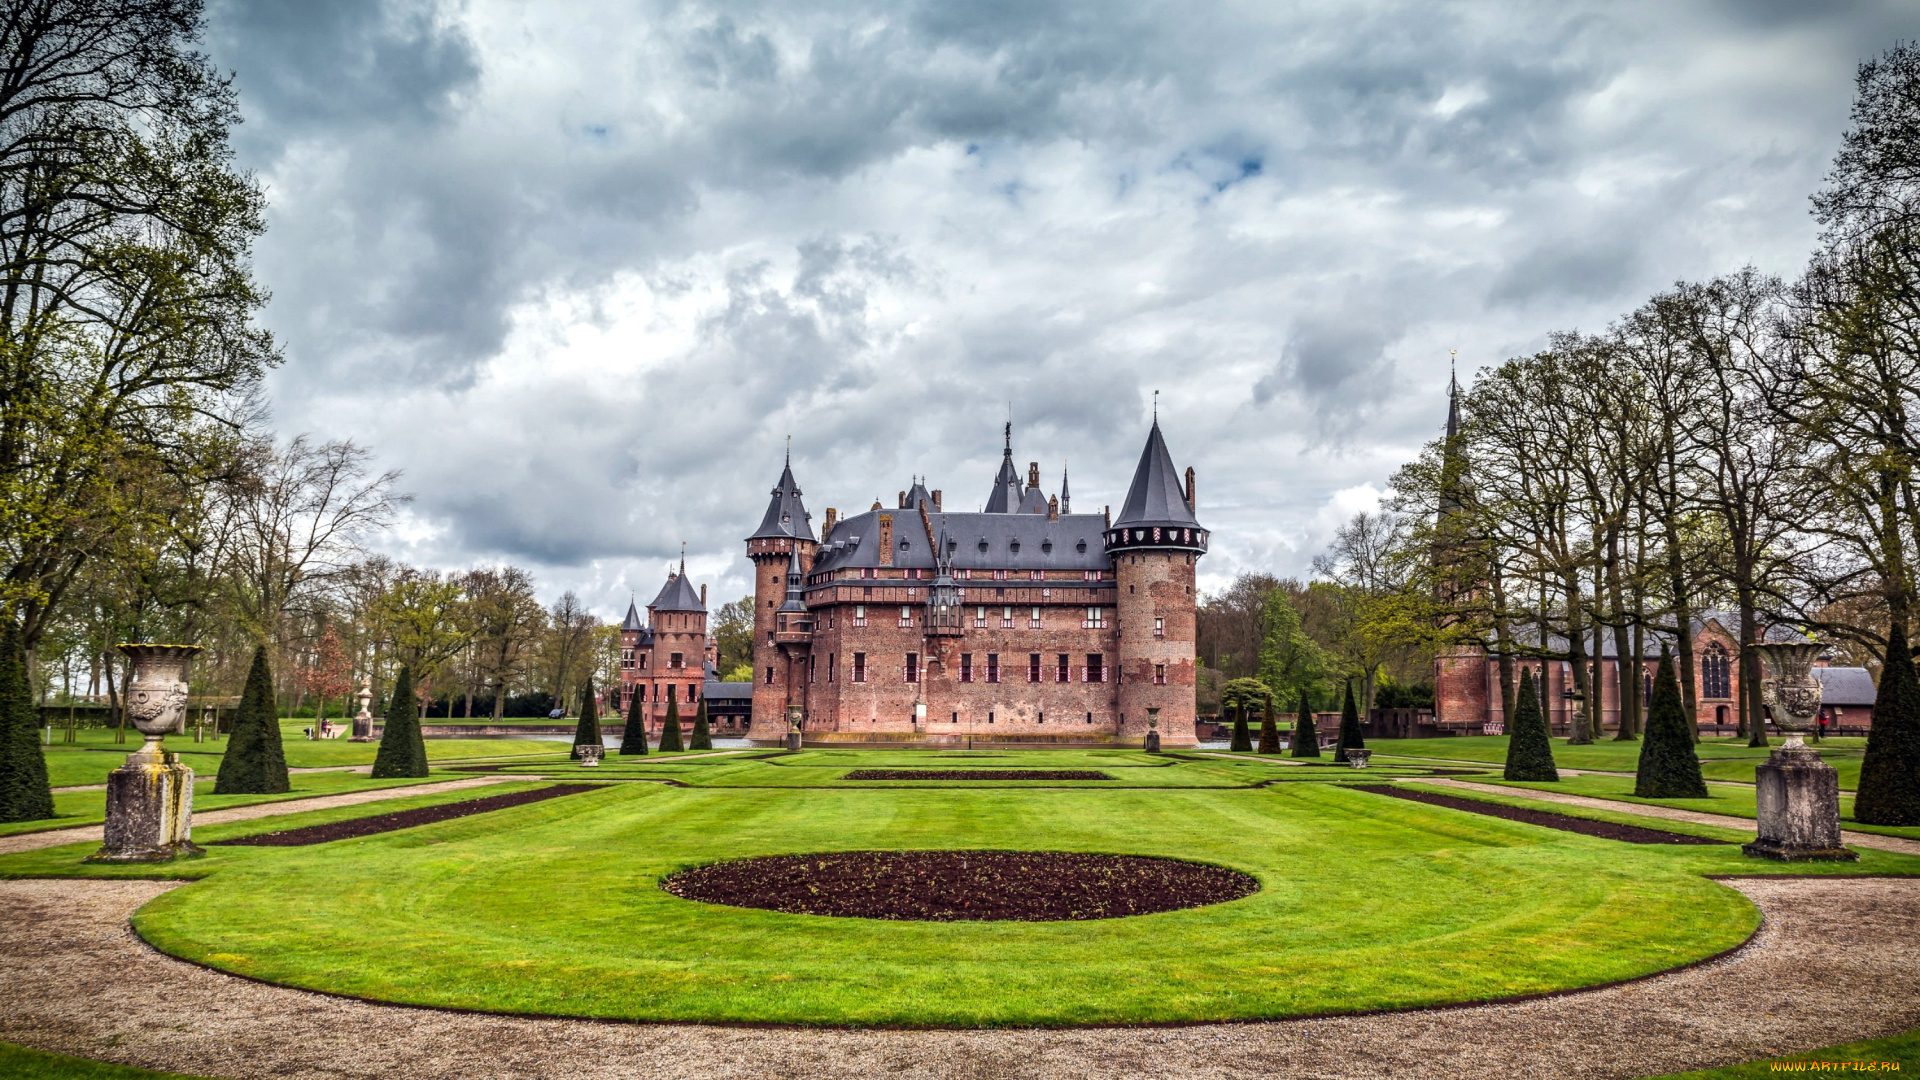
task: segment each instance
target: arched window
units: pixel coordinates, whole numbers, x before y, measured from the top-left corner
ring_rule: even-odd
[[[1702,663],[1702,691],[1705,698],[1731,698],[1731,659],[1724,647],[1717,642],[1709,645],[1705,651]]]

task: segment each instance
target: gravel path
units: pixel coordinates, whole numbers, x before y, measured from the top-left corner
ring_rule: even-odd
[[[899,1032],[669,1026],[510,1018],[375,1005],[243,981],[167,958],[134,939],[125,922],[132,910],[173,885],[146,881],[25,880],[0,883],[0,1040],[143,1066],[225,1077],[283,1077],[291,1080],[694,1077],[713,1078],[887,1077],[908,1080],[1155,1078],[1428,1078],[1489,1077],[1628,1078],[1755,1059],[1920,1027],[1920,879],[1772,879],[1731,882],[1759,904],[1767,919],[1761,933],[1738,953],[1711,964],[1612,988],[1521,1003],[1348,1018],[1178,1028]]]
[[[194,813],[192,824],[196,826],[213,825],[412,796],[513,781],[521,777],[479,777],[426,784],[391,787],[333,795],[255,804],[235,808]],[[82,842],[100,842],[103,838],[103,825],[84,826],[0,837],[0,855]]]
[[[1749,818],[1554,792],[1445,778],[1428,779],[1419,778],[1415,782],[1454,787],[1476,791],[1594,809],[1599,809],[1712,826],[1752,831],[1756,828],[1755,821]],[[1845,845],[1877,849],[1912,855],[1920,855],[1920,841],[1885,835],[1844,830],[1841,835]]]

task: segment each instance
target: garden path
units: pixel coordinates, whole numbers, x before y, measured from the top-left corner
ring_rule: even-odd
[[[273,802],[195,813],[192,822],[194,826],[214,825],[344,806],[514,781],[522,778],[489,776],[416,785],[408,785]],[[99,842],[102,838],[102,825],[81,826],[0,837],[0,855],[84,842]]]
[[[1149,1028],[946,1031],[827,1030],[632,1024],[520,1018],[379,1005],[246,981],[172,959],[140,943],[126,923],[133,910],[176,883],[127,880],[19,880],[0,883],[0,1041],[204,1076],[358,1079],[461,1080],[538,1076],[555,1080],[644,1076],[721,1078],[884,1077],[894,1080],[1186,1078],[1551,1076],[1576,1080],[1630,1078],[1756,1059],[1920,1027],[1920,970],[1913,942],[1920,937],[1920,879],[1753,878],[1729,882],[1760,905],[1765,924],[1749,944],[1717,961],[1614,987],[1508,1004],[1290,1021]]]
[[[1751,831],[1755,828],[1754,819],[1742,817],[1600,798],[1494,784],[1463,781],[1451,778],[1418,778],[1417,782],[1594,809],[1599,809],[1704,825]],[[1877,849],[1912,855],[1920,855],[1920,841],[1900,837],[1843,830],[1842,839],[1845,845]]]

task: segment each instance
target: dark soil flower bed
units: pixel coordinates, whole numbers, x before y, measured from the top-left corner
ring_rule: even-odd
[[[1625,824],[1619,824],[1435,793],[1398,788],[1387,785],[1352,785],[1358,790],[1586,835],[1640,844],[1721,845],[1733,842]]]
[[[661,881],[661,889],[684,899],[797,914],[922,921],[1004,920],[1043,921],[1115,918],[1215,904],[1248,896],[1260,888],[1254,877],[1223,867],[1158,857],[1034,851],[861,851],[751,858],[712,864],[674,874]]]
[[[240,846],[304,846],[398,830],[531,803],[566,795],[597,789],[606,785],[588,784],[559,784],[548,787],[441,804],[385,814],[227,840],[210,842],[215,845]]]
[[[903,770],[873,769],[860,769],[843,774],[842,780],[979,780],[1002,781],[1014,780],[1065,781],[1110,780],[1114,778],[1102,772],[1087,770],[986,770],[976,769],[942,770],[913,769]]]

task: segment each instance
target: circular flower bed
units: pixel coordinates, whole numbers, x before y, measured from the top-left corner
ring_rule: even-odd
[[[996,920],[1042,921],[1107,919],[1209,905],[1246,897],[1260,888],[1254,877],[1223,867],[1158,857],[1036,851],[862,851],[760,857],[710,864],[667,876],[660,884],[667,893],[689,900],[797,914],[923,921]]]

